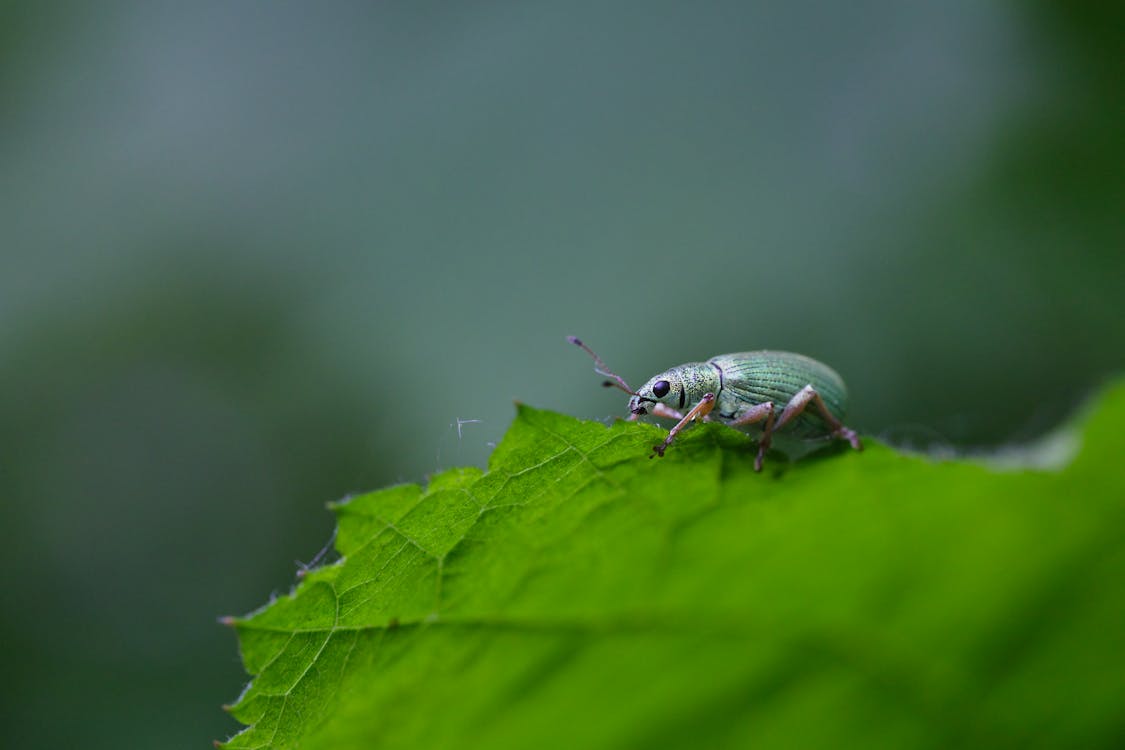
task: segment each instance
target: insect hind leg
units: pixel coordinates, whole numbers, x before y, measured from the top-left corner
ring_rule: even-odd
[[[854,450],[862,451],[862,444],[857,433],[853,430],[845,426],[830,412],[819,393],[810,383],[800,390],[786,405],[773,429],[777,430],[800,415],[812,403],[818,414],[829,427],[831,436],[848,441]]]

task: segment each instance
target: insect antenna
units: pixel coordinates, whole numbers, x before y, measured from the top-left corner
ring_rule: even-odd
[[[575,336],[567,336],[567,340],[571,343],[581,348],[593,358],[596,366],[595,371],[599,374],[613,379],[603,382],[603,387],[616,387],[631,395],[637,395],[635,391],[629,387],[624,379],[612,372],[600,357],[591,349]]]

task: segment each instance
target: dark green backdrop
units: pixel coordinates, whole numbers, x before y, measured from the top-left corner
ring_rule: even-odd
[[[599,389],[590,362],[563,338],[578,333],[636,382],[674,363],[755,347],[792,348],[830,361],[851,384],[855,427],[911,445],[966,448],[1032,440],[1055,425],[1091,388],[1125,365],[1125,145],[1121,127],[1120,3],[904,3],[716,3],[703,10],[679,3],[435,3],[11,2],[0,5],[0,488],[5,737],[12,747],[200,747],[236,728],[218,709],[244,682],[234,639],[214,618],[251,609],[291,585],[296,559],[311,559],[332,531],[323,502],[458,464],[482,464],[513,414],[512,399],[592,418],[624,414],[624,398]]]

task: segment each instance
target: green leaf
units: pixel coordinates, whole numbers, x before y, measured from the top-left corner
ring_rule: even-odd
[[[754,474],[750,439],[719,424],[688,429],[663,460],[646,457],[663,432],[654,426],[620,422],[609,427],[523,406],[486,472],[460,468],[434,477],[425,490],[412,484],[394,487],[337,504],[339,563],[309,573],[293,593],[234,623],[252,682],[230,711],[249,727],[221,746],[230,748],[631,747],[1120,747],[1125,736],[1125,471],[1125,385],[1116,386],[1083,422],[1078,457],[1061,470],[996,471],[978,463],[903,455],[869,440],[863,454],[841,449],[787,465],[772,455],[763,474]]]

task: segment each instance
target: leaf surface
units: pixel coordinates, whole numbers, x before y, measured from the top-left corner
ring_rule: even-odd
[[[938,461],[901,454],[869,440],[863,454],[838,449],[788,465],[774,459],[755,475],[751,440],[719,424],[688,429],[662,460],[646,458],[663,431],[644,424],[587,422],[523,406],[485,473],[463,468],[432,477],[427,487],[400,485],[337,503],[339,563],[309,573],[293,593],[234,623],[251,683],[230,711],[249,727],[220,746],[231,748],[575,748],[739,746],[778,747],[1120,746],[1125,733],[1125,471],[1125,386],[1119,384],[1075,429],[1082,449],[1063,470],[996,471],[970,461]]]

